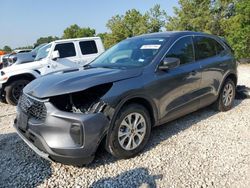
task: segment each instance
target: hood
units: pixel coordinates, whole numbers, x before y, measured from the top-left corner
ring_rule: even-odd
[[[4,71],[6,73],[12,73],[18,71],[22,71],[22,73],[25,69],[29,70],[33,70],[41,68],[43,65],[42,66],[42,61],[34,61],[32,62],[23,64],[19,64],[6,67],[1,70]]]
[[[54,96],[82,91],[91,87],[96,86],[102,84],[113,82],[130,78],[139,76],[142,72],[142,69],[129,69],[123,70],[119,69],[97,68],[93,68],[74,72],[66,73],[49,75],[41,77],[33,81],[24,88],[24,93],[25,93],[40,99],[49,97]]]

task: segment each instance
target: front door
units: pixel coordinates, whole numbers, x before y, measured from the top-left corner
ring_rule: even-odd
[[[60,55],[60,59],[59,57],[56,61],[56,63],[51,64],[55,66],[56,70],[61,70],[69,68],[77,68],[79,67],[78,60],[79,62],[79,58],[77,52],[76,47],[74,42],[68,42],[66,43],[56,44],[54,51],[58,50]]]
[[[156,73],[158,78],[157,77],[159,96],[159,104],[158,104],[160,111],[160,122],[163,123],[169,121],[185,114],[189,113],[198,109],[199,103],[199,87],[201,79],[201,74],[200,67],[199,63],[196,63],[194,57],[194,50],[192,38],[191,36],[185,36],[187,37],[180,38],[171,48],[168,52],[166,57],[175,57],[180,59],[180,64],[178,67],[165,71],[160,71],[160,70]]]

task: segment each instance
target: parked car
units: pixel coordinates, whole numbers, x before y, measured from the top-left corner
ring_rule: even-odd
[[[1,69],[10,65],[8,61],[9,61],[9,57],[11,57],[13,55],[18,54],[25,53],[30,51],[30,49],[17,49],[12,52],[4,55],[3,55],[0,60],[0,69]]]
[[[50,43],[40,48],[37,54],[34,62],[12,66],[5,68],[0,71],[0,98],[2,101],[12,105],[16,105],[17,103],[23,88],[26,85],[31,81],[41,76],[54,72],[56,72],[68,69],[77,69],[90,62],[105,51],[101,39],[98,37],[90,37],[88,38],[69,39],[63,40],[58,40]]]
[[[45,44],[42,44],[33,49],[32,51],[28,52],[16,53],[15,55],[15,53],[9,56],[7,60],[8,62],[6,66],[6,67],[8,66],[21,64],[26,63],[33,62],[37,54],[38,50],[47,44],[48,43],[43,43]]]
[[[31,52],[33,50],[31,49],[16,49],[12,52],[15,53],[24,53]]]
[[[1,65],[0,69],[1,69],[8,66],[8,57],[12,55],[12,53],[8,53],[4,55],[3,55],[1,59]]]
[[[219,37],[203,33],[184,31],[186,32],[171,32],[148,34],[128,39],[119,43],[108,50],[91,63],[85,66],[85,70],[62,74],[45,76],[35,80],[25,87],[17,108],[17,116],[14,126],[22,139],[40,156],[53,161],[57,161],[62,163],[79,165],[91,162],[100,143],[104,143],[108,151],[114,156],[120,158],[130,158],[139,153],[145,146],[149,139],[152,127],[163,124],[182,116],[214,103],[217,110],[226,111],[232,109],[235,93],[235,87],[237,83],[237,65],[230,49]]]

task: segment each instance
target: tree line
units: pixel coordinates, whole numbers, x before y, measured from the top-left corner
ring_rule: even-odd
[[[81,27],[76,24],[71,25],[64,30],[61,37],[52,36],[44,37],[40,37],[33,46],[38,46],[39,44],[51,42],[55,40],[73,38],[98,36],[102,38],[104,45],[106,49],[127,38],[146,33],[159,32],[166,30],[168,31],[179,30],[201,31],[217,35],[225,38],[233,48],[237,59],[248,58],[250,57],[250,0],[179,0],[179,6],[174,8],[174,16],[169,16],[165,10],[164,11],[158,3],[156,5],[144,13],[142,13],[135,9],[130,9],[123,15],[118,14],[109,19],[106,25],[108,32],[102,33],[96,33],[95,29],[87,27]]]

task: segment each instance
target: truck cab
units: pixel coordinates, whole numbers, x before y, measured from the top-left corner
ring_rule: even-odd
[[[21,64],[14,66],[6,67],[0,71],[0,97],[2,102],[6,102],[12,105],[16,105],[23,88],[31,81],[39,77],[50,73],[63,71],[70,69],[80,69],[86,64],[93,60],[102,53],[104,52],[104,48],[101,39],[98,37],[88,37],[86,38],[81,38],[60,40],[54,41],[42,47],[38,52],[34,61],[29,63]]]

